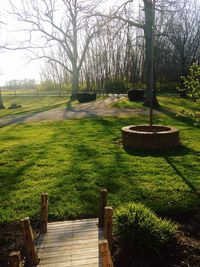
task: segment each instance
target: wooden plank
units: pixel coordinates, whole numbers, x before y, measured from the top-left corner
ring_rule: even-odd
[[[85,265],[86,266],[99,267],[99,258],[94,258],[96,259],[90,259],[74,261],[64,262],[58,262],[56,263],[56,267],[80,267]],[[39,267],[55,267],[55,263],[46,263],[42,264],[43,263],[39,264]]]
[[[67,249],[70,247],[72,248],[73,245],[74,249],[76,248],[80,248],[84,246],[87,247],[91,247],[96,245],[96,241],[97,242],[99,241],[95,239],[96,240],[90,240],[89,244],[87,240],[86,242],[81,241],[77,241],[72,244],[72,242],[70,242],[62,244],[62,247],[59,243],[55,244],[51,243],[46,245],[45,244],[40,246],[40,247],[37,248],[38,253],[45,250],[45,251],[58,250],[56,251],[60,250]]]
[[[74,252],[73,253],[78,250],[78,251],[82,249],[84,247],[81,245],[82,246],[78,245],[74,245],[74,243],[72,247],[71,245],[69,246],[58,247],[54,248],[56,247],[45,248],[41,249],[38,251],[38,255],[40,255],[40,258],[43,254],[47,253],[45,254],[50,254],[54,252],[59,253],[67,253],[69,251],[70,253]],[[89,249],[90,250],[95,248],[96,246],[96,242],[94,243],[90,243],[92,244],[85,243],[84,246],[85,249]]]
[[[73,232],[78,232],[82,231],[83,232],[87,232],[93,230],[97,230],[97,226],[95,225],[90,225],[92,226],[85,227],[80,229],[80,227],[67,227],[48,229],[47,235],[59,233],[71,231],[73,230]]]
[[[50,239],[58,238],[63,239],[61,238],[66,239],[67,237],[70,238],[75,237],[79,237],[83,236],[83,237],[87,236],[91,236],[94,235],[98,236],[98,232],[97,229],[93,228],[91,229],[87,229],[87,231],[84,230],[84,231],[77,230],[73,231],[65,231],[59,232],[47,233],[45,237],[43,235],[39,236],[39,240],[38,238],[39,242],[40,240],[44,240],[44,238],[49,240]]]
[[[72,261],[76,261],[81,260],[81,261],[89,259],[89,260],[93,259],[97,259],[99,255],[98,254],[98,249],[95,253],[87,254],[75,254],[62,255],[54,257],[42,257],[40,260],[40,264],[54,263],[65,262]]]
[[[93,253],[94,253],[98,252],[98,248],[93,246],[92,247],[76,248],[68,249],[68,248],[61,250],[44,251],[44,252],[38,254],[39,257],[42,256],[42,258],[51,257],[59,257],[61,255],[72,255],[72,254],[76,256],[76,255],[80,255],[88,253],[88,254]]]
[[[96,224],[98,223],[98,219],[94,218],[96,219],[92,218],[94,219],[87,219],[72,221],[67,221],[53,222],[49,222],[48,225],[50,227],[55,227],[63,225],[76,225],[91,224]]]
[[[53,248],[64,246],[62,247],[72,246],[73,243],[73,246],[83,246],[88,243],[94,244],[98,241],[100,240],[97,238],[91,238],[89,239],[81,240],[77,239],[79,240],[73,240],[75,241],[70,240],[63,242],[45,242],[45,243],[43,242],[38,245],[37,244],[37,249],[48,248],[55,247]]]

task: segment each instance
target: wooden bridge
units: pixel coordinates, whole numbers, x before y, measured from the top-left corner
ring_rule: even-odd
[[[113,267],[112,259],[110,253],[109,246],[111,246],[112,240],[112,207],[106,207],[107,191],[102,189],[100,197],[100,201],[99,218],[70,221],[53,222],[48,223],[48,193],[43,193],[41,197],[41,210],[40,233],[38,240],[35,243],[29,218],[26,218],[21,221],[24,238],[24,242],[28,264],[28,266],[33,267],[88,267]],[[9,260],[10,267],[23,267],[23,263],[21,259],[21,253],[18,251],[10,253]]]
[[[98,245],[99,241],[103,239],[102,229],[99,229],[97,225],[98,221],[97,219],[85,219],[87,220],[69,221],[50,223],[48,223],[48,230],[47,234],[42,234],[39,239],[37,243],[36,249],[38,253],[38,256],[40,259],[38,267],[92,267],[97,267],[102,266],[99,257],[99,252]]]

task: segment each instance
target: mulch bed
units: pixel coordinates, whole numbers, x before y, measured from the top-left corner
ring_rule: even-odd
[[[190,214],[184,215],[177,218],[172,218],[180,225],[179,230],[176,236],[174,243],[169,246],[164,250],[156,254],[144,254],[143,252],[137,253],[139,252],[134,251],[134,248],[130,249],[123,249],[118,247],[117,242],[115,242],[114,251],[114,259],[115,267],[184,267],[200,267],[200,211]],[[18,250],[22,250],[22,255],[24,255],[23,244],[23,237],[21,231],[19,222],[15,222],[7,224],[5,223],[0,224],[0,267],[8,267],[8,256],[9,252]],[[36,237],[38,230],[38,220],[36,220],[31,222]]]
[[[23,258],[25,258],[24,244],[23,240],[23,236],[20,224],[20,222],[13,222],[11,223],[1,223],[0,226],[0,267],[5,267],[9,266],[8,261],[8,256],[10,252],[20,250]],[[39,230],[39,220],[32,220],[31,223],[33,231],[35,238],[38,234]]]

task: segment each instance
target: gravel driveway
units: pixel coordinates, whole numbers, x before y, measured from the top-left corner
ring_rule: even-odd
[[[10,115],[3,117],[5,118],[0,118],[0,126],[4,126],[9,125],[15,123],[29,122],[40,121],[51,121],[71,119],[78,118],[78,119],[88,117],[102,116],[123,117],[140,114],[148,114],[148,108],[141,109],[115,108],[111,106],[112,103],[119,100],[119,98],[112,96],[110,96],[105,99],[93,101],[88,103],[77,104],[70,108],[64,108],[64,107],[36,113],[21,115]]]

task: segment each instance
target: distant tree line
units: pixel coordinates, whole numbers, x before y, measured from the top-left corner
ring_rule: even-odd
[[[24,79],[20,80],[12,79],[14,80],[7,81],[5,84],[4,88],[7,89],[13,90],[22,89],[34,89],[36,84],[35,80],[33,79]]]
[[[53,83],[60,93],[71,83],[72,95],[76,94],[79,90],[92,91],[99,93],[126,93],[130,87],[141,88],[146,84],[147,90],[149,86],[150,61],[149,52],[152,44],[150,38],[152,28],[150,23],[155,16],[154,64],[153,68],[154,76],[154,88],[176,91],[176,85],[182,81],[179,77],[187,75],[190,65],[194,63],[200,64],[200,4],[194,0],[140,0],[138,7],[133,0],[124,1],[122,5],[103,11],[100,7],[101,1],[67,0],[21,1],[16,5],[15,1],[10,0],[12,10],[10,11],[20,22],[27,23],[28,27],[23,29],[29,31],[29,39],[23,42],[22,47],[31,50],[35,58],[43,58],[45,62],[41,72],[42,84]],[[45,45],[35,45],[34,33],[40,34]],[[183,90],[182,95],[188,93]]]
[[[79,83],[84,90],[102,93],[125,93],[127,89],[132,87],[139,88],[144,87],[145,81],[145,42],[143,28],[131,24],[132,20],[140,25],[144,25],[145,19],[144,12],[140,8],[136,17],[133,11],[133,5],[132,1],[128,1],[117,10],[111,10],[106,18],[107,20],[105,24],[101,22],[101,27],[99,33],[93,35],[85,52],[85,56],[79,73]],[[157,84],[158,89],[175,91],[177,83],[181,83],[180,77],[188,74],[189,67],[194,63],[200,64],[200,16],[199,18],[200,7],[198,3],[192,0],[188,1],[156,1],[155,16],[155,60],[154,65],[155,83],[154,88]],[[58,47],[58,52],[50,55],[42,72],[45,77],[62,86],[65,82],[70,83],[71,75],[60,62],[64,62],[70,66],[71,64],[68,54],[58,53],[62,50]],[[186,94],[183,90],[182,95]],[[56,58],[56,60],[51,59]]]

